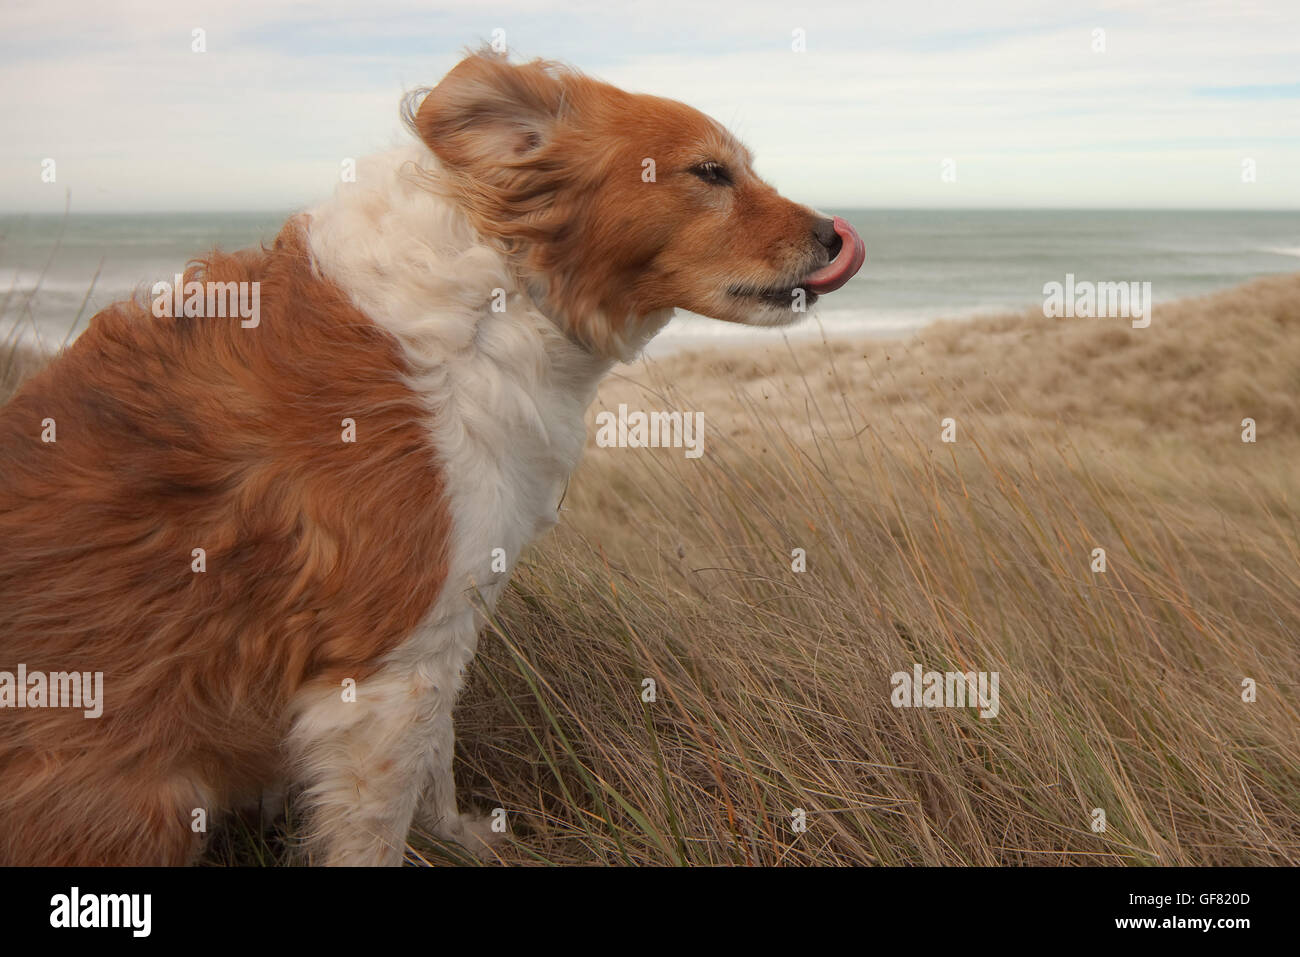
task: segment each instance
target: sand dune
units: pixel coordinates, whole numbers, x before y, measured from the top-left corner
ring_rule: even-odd
[[[515,840],[502,854],[513,863],[1251,864],[1300,862],[1300,548],[1295,516],[1300,484],[1300,274],[1264,279],[1211,297],[1158,306],[1149,329],[1132,329],[1125,320],[1045,320],[1039,312],[930,327],[907,342],[830,341],[684,354],[620,369],[599,391],[588,455],[569,486],[560,528],[527,555],[486,637],[458,717],[462,800],[507,811]],[[600,448],[595,444],[595,415],[623,404],[631,410],[703,413],[703,455],[689,459],[681,449]],[[996,718],[969,708],[899,708],[890,701],[893,674],[924,670],[999,673],[1001,701]],[[243,862],[277,855],[279,846],[237,823],[219,833],[208,859]],[[418,840],[416,853],[442,858],[455,853]],[[11,381],[34,364],[26,355],[9,364]],[[1242,442],[1244,418],[1254,419],[1258,440]],[[941,441],[946,418],[957,441]]]

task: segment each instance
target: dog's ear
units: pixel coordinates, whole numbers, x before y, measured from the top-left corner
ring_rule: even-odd
[[[565,87],[554,66],[540,60],[517,66],[511,65],[505,56],[482,51],[466,58],[416,105],[408,103],[408,123],[445,165],[491,181],[493,171],[527,164],[531,156],[549,142],[560,119],[564,101]]]

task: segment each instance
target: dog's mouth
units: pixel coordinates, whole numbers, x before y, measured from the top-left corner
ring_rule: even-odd
[[[783,280],[769,286],[740,285],[730,287],[728,291],[731,296],[755,300],[763,304],[792,308],[798,291],[803,290],[805,306],[813,304],[820,295],[838,290],[861,269],[866,257],[865,243],[851,224],[839,217],[832,219],[839,242],[830,250],[831,261],[826,265],[793,281]]]
[[[763,305],[792,309],[796,303],[796,294],[802,290],[804,296],[803,301],[804,305],[811,305],[817,301],[818,297],[817,293],[808,290],[798,282],[788,284],[780,283],[770,286],[733,286],[728,289],[728,294],[734,297],[750,300]]]

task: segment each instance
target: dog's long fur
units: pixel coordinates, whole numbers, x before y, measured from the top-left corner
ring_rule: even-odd
[[[452,706],[482,620],[510,576],[492,569],[497,548],[511,567],[527,544],[554,523],[563,488],[584,447],[584,411],[609,366],[634,354],[679,306],[733,321],[776,323],[796,318],[775,296],[833,257],[823,217],[783,199],[751,172],[748,153],[713,121],[678,103],[625,93],[554,65],[473,54],[408,112],[416,143],[360,164],[356,184],[286,225],[270,249],[210,257],[190,267],[186,280],[261,283],[262,314],[255,329],[219,318],[157,318],[136,301],[107,308],[58,360],[28,381],[0,413],[0,670],[104,672],[103,717],[57,708],[0,709],[0,863],[187,863],[201,848],[194,811],[213,817],[284,779],[298,785],[309,815],[311,860],[329,863],[398,863],[416,813],[437,833],[475,847],[490,836],[481,821],[458,813],[452,775]],[[42,442],[43,422],[53,419],[57,441]],[[356,442],[342,441],[345,418],[355,422]],[[727,183],[698,167],[725,165]],[[192,567],[196,548],[206,551],[206,571]],[[644,157],[655,159],[654,181],[644,179]]]

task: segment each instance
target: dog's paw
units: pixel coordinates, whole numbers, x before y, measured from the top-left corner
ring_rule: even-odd
[[[505,839],[505,833],[492,830],[492,820],[489,816],[470,814],[457,814],[434,823],[431,828],[433,835],[441,840],[453,842],[468,850],[481,859],[488,860],[494,857],[493,848]]]

